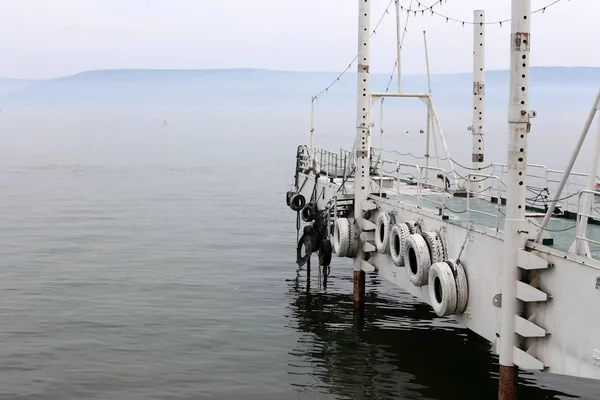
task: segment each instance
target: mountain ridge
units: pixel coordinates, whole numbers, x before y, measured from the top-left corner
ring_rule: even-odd
[[[113,69],[85,71],[72,75],[51,79],[18,82],[11,90],[2,90],[2,79],[0,79],[0,107],[107,107],[152,107],[156,106],[179,107],[241,107],[249,105],[260,107],[300,106],[332,82],[341,74],[328,72],[312,72],[253,69]],[[586,102],[588,94],[600,87],[600,67],[531,67],[530,79],[533,99],[548,102],[554,97],[572,106]],[[453,74],[431,74],[431,81],[436,102],[441,107],[470,107],[472,82],[472,73],[457,73]],[[487,103],[492,107],[506,105],[510,75],[508,70],[486,70]],[[356,91],[356,72],[348,71],[326,95],[331,106],[345,106],[353,103]],[[406,92],[427,92],[427,75],[403,75],[403,87]],[[394,88],[395,76],[390,84],[390,75],[381,73],[371,75],[372,91],[383,91],[388,87]]]
[[[290,70],[283,70],[263,68],[227,68],[187,69],[165,68],[114,68],[110,69],[102,69],[86,70],[72,74],[50,78],[43,79],[39,78],[10,78],[0,77],[1,81],[45,81],[65,79],[81,76],[90,75],[126,73],[159,73],[163,74],[168,73],[182,74],[189,73],[215,73],[219,72],[224,73],[249,72],[280,74],[340,74],[342,71],[312,71]],[[596,71],[600,71],[600,67],[590,66],[532,66],[530,70],[544,70],[549,71],[554,70],[571,71],[575,70]],[[450,73],[432,73],[431,76],[445,76],[472,75],[472,72],[454,72]],[[508,73],[509,69],[489,69],[485,73]],[[403,74],[403,77],[425,76],[426,74],[422,73],[420,74]],[[389,74],[383,73],[374,73],[371,75],[387,75],[389,78]],[[349,75],[355,71],[348,71]]]

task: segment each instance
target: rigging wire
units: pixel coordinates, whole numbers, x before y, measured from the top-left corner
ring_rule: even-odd
[[[420,12],[423,17],[426,11],[431,12],[431,15],[435,15],[444,19],[448,22],[451,21],[461,23],[464,28],[464,24],[471,25],[477,24],[476,22],[463,20],[451,17],[433,10],[433,6],[427,7],[422,3],[418,0],[415,0],[420,7],[425,7],[424,9],[413,9],[410,7],[406,7],[400,8],[409,13],[413,13],[416,18]],[[554,0],[554,1],[543,7],[537,9],[531,12],[531,14],[541,13],[545,12],[547,8],[551,7],[560,2],[562,0]],[[500,28],[505,23],[512,21],[509,17],[508,19],[499,20],[487,22],[480,23],[478,24],[485,25],[494,25],[499,24]],[[440,5],[442,4],[442,0],[440,0],[433,5]]]
[[[385,93],[388,93],[397,67],[400,60],[399,57],[400,55],[398,54],[395,61],[394,66],[385,90]],[[400,42],[399,48],[400,52],[402,51],[403,47],[404,40],[407,32],[407,28],[410,16],[410,13],[407,13],[406,20],[405,18],[404,28]],[[411,7],[413,2],[413,0],[411,0],[409,7]],[[400,79],[400,77],[397,78]],[[400,0],[395,0],[398,1]],[[382,100],[383,102],[383,97]]]
[[[473,21],[467,21],[447,16],[434,10],[434,7],[443,5],[448,0],[438,0],[433,4],[428,6],[424,4],[419,0],[412,0],[408,8],[407,7],[400,5],[401,10],[406,11],[408,15],[411,13],[416,17],[420,11],[423,16],[426,11],[431,13],[433,15],[446,19],[446,22],[452,21],[457,23],[472,25],[477,23]],[[320,96],[327,92],[351,69],[353,64],[358,58],[358,53],[355,56],[344,70],[324,89],[316,95],[311,98],[314,103]],[[375,27],[372,31],[370,36],[374,36],[386,15],[389,14],[389,10],[395,0],[390,0],[384,12]],[[563,0],[554,0],[554,1],[545,6],[532,11],[531,14],[544,13],[546,9],[555,5]],[[502,28],[502,24],[510,21],[512,19],[508,18],[508,19],[499,20],[481,23],[487,25],[492,25],[499,24]],[[419,8],[417,9],[412,8],[412,2],[414,1],[417,3]],[[402,43],[406,32],[406,27],[402,37]],[[404,26],[408,23],[408,19],[407,19]],[[390,85],[391,81],[388,84],[388,90]]]
[[[312,97],[312,102],[316,101],[319,97],[325,93],[340,80],[343,75],[348,72],[354,63],[358,58],[358,53],[356,55],[344,70],[324,89],[316,95]],[[389,10],[391,6],[394,2],[394,0],[390,0],[384,12],[375,27],[371,32],[370,37],[376,34],[377,29],[378,29],[386,15],[389,14]]]
[[[324,89],[316,95],[311,98],[313,102],[317,100],[320,96],[329,91],[329,89],[339,82],[342,77],[350,70],[358,58],[358,53],[356,55],[342,72]],[[395,1],[396,0],[390,0],[381,17],[375,27],[372,31],[370,35],[371,37],[377,34],[377,30],[383,21],[385,16],[389,14],[389,10]],[[441,5],[442,1],[448,1],[446,0],[440,0],[434,4],[425,8],[428,10],[432,10],[436,6]],[[406,7],[401,6],[401,9],[406,10]],[[413,1],[419,1],[415,0],[411,0],[411,6]],[[404,37],[403,33],[402,42]]]
[[[450,160],[455,164],[464,169],[474,171],[478,171],[490,168],[491,167],[493,167],[493,164],[489,164],[483,167],[477,168],[467,167],[463,165],[462,165],[456,161],[451,157],[450,156]]]

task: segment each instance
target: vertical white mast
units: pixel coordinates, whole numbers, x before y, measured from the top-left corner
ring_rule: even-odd
[[[509,125],[508,144],[508,163],[507,200],[504,238],[502,284],[501,321],[499,355],[500,368],[499,399],[513,399],[513,389],[516,396],[516,383],[517,369],[513,362],[514,348],[519,345],[518,337],[515,331],[515,316],[519,311],[519,303],[516,296],[519,273],[517,265],[517,250],[525,246],[527,225],[525,218],[525,198],[527,155],[527,136],[530,130],[529,89],[530,41],[530,27],[531,5],[530,0],[512,0],[510,48],[511,52],[511,73],[508,118]]]
[[[485,12],[482,10],[474,10],[474,16],[473,49],[473,117],[471,129],[472,135],[472,166],[475,171],[484,167],[484,143],[483,139],[484,131],[484,112],[485,78]],[[473,176],[470,185],[471,194],[477,197],[483,192],[483,180],[479,177]]]
[[[370,116],[371,100],[369,76],[370,52],[370,0],[358,0],[359,10],[358,50],[357,121],[357,130],[355,142],[356,156],[354,217],[357,221],[362,218],[365,202],[370,192],[370,166],[371,130]],[[364,258],[364,254],[361,249],[354,260],[354,307],[361,306],[364,302],[364,273],[361,269],[361,265]]]
[[[399,0],[395,0],[396,17],[397,37],[397,61],[398,89],[398,93],[401,93],[401,61],[402,39],[401,20],[400,15],[401,9]]]
[[[431,99],[428,99],[427,104],[427,113],[426,136],[426,141],[425,160],[427,169],[426,170],[426,175],[425,179],[428,184],[429,177],[429,171],[430,145],[430,138],[431,116],[431,110],[430,103]],[[425,29],[423,32],[424,46],[426,65],[427,78],[428,86],[428,92],[431,96],[431,85],[429,63],[427,42],[426,33]],[[436,157],[438,156],[436,153]]]
[[[312,97],[311,102],[311,108],[310,129],[310,154],[309,152],[310,168],[311,168],[315,167],[315,163],[314,144],[314,115],[315,109],[314,107],[316,99],[315,97]]]

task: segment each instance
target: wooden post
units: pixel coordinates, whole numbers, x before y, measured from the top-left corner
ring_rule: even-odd
[[[509,367],[501,365],[500,366],[499,396],[498,394],[499,400],[513,400],[517,399],[517,391],[518,383],[517,385],[518,370],[516,366]]]
[[[362,271],[354,271],[354,309],[361,309],[364,307],[365,295],[365,272],[361,270]]]

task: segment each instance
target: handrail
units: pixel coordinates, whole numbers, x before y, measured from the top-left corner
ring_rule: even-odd
[[[588,218],[593,218],[592,209],[593,211],[593,201],[594,197],[600,195],[600,192],[592,190],[585,189],[578,192],[577,214],[576,221],[576,237],[575,239],[577,247],[578,241],[582,240],[586,242],[595,244],[600,245],[600,242],[592,239],[587,238],[586,234]],[[581,212],[581,199],[583,194],[591,194],[594,196],[591,203],[589,203],[590,207],[590,214]]]
[[[578,193],[578,190],[573,190],[573,187],[578,188],[576,187],[586,188],[588,184],[580,182],[572,181],[570,177],[578,177],[587,178],[589,174],[577,172],[571,172],[565,182],[566,190],[563,197],[565,200],[565,205],[564,210],[569,211],[571,210],[571,199],[572,195]],[[549,183],[560,183],[565,172],[560,170],[548,169],[548,174],[557,174],[561,176],[561,180],[554,180],[549,177],[548,180]],[[579,210],[575,210],[576,214]]]
[[[424,166],[426,167],[421,167],[421,173],[423,170],[440,171],[442,174],[442,183],[441,187],[442,191],[442,202],[430,199],[425,200],[435,204],[441,205],[442,215],[444,215],[445,205],[445,197],[444,193],[446,192],[446,182],[448,174],[444,169],[436,167]],[[419,190],[419,194],[422,198],[422,180],[419,178],[419,186],[421,186]],[[431,185],[436,187],[439,185]],[[422,204],[422,199],[421,202]]]
[[[394,160],[387,160],[381,159],[379,162],[381,166],[381,167],[386,163],[393,164],[396,166],[396,170],[397,172],[400,166],[399,162],[398,162]],[[379,189],[379,194],[380,198],[382,196],[383,182],[384,173],[389,174],[383,170],[383,168],[381,168],[380,176]],[[399,196],[399,190],[398,186],[399,184],[399,180],[397,180],[396,184],[396,188],[397,196]],[[394,178],[392,177],[394,176],[389,175],[385,175],[385,176]]]
[[[467,188],[467,205],[466,209],[467,217],[467,225],[470,221],[470,216],[471,212],[483,215],[487,215],[496,218],[496,232],[500,231],[499,230],[500,224],[500,213],[501,197],[500,189],[501,191],[502,182],[499,177],[492,175],[483,174],[475,173],[471,173],[467,176],[470,182],[471,177],[479,177],[487,179],[492,179],[498,182],[498,187],[497,191],[498,195],[498,199],[496,207],[496,215],[486,212],[472,209],[471,211],[470,206],[471,192],[470,188]]]
[[[421,168],[417,164],[403,163],[398,163],[397,174],[397,183],[398,181],[397,190],[398,194],[397,195],[397,204],[401,203],[400,202],[399,184],[400,180],[400,171],[402,166],[410,167],[414,167],[417,171],[417,196],[406,194],[406,196],[412,197],[416,197],[417,201],[417,206],[420,210],[421,206],[421,187],[420,183],[421,179]]]

